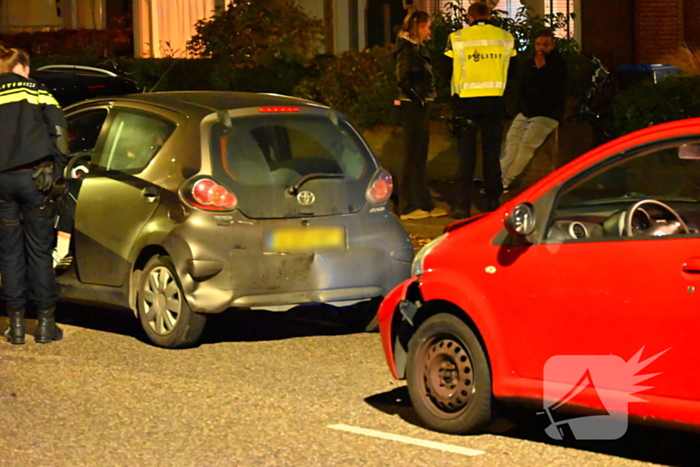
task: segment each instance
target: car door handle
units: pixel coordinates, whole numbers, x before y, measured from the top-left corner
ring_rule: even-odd
[[[700,257],[693,257],[683,263],[682,267],[682,271],[689,274],[700,274]]]
[[[147,198],[148,202],[153,202],[157,199],[158,193],[158,191],[156,187],[152,186],[148,186],[142,190],[142,195]]]

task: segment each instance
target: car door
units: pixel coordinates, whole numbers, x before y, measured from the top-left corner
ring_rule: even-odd
[[[79,279],[84,283],[119,286],[123,283],[127,272],[129,254],[134,241],[157,207],[162,183],[167,177],[172,163],[166,156],[158,157],[167,152],[171,137],[177,126],[175,122],[177,115],[167,111],[151,112],[144,108],[132,108],[113,106],[91,161],[90,173],[84,178],[78,199],[75,220],[75,245]]]
[[[640,385],[653,387],[644,393],[697,400],[700,396],[700,379],[693,369],[698,353],[700,294],[700,239],[699,231],[700,161],[679,159],[679,148],[687,143],[679,141],[614,156],[615,163],[595,170],[586,170],[569,181],[557,193],[546,238],[532,246],[511,249],[514,256],[503,263],[498,276],[509,292],[496,298],[498,309],[504,310],[506,326],[504,330],[514,371],[520,377],[541,380],[548,358],[563,355],[615,355],[628,362],[620,371],[620,386],[631,385],[635,374],[660,374]],[[642,227],[631,237],[618,231],[624,223],[624,209],[644,198],[661,201],[680,213],[691,229],[690,233],[666,235],[646,233]],[[664,353],[646,368],[632,356],[642,351],[639,361]],[[579,222],[569,237],[559,235],[555,230]],[[580,224],[589,233],[581,236]],[[627,392],[630,387],[617,387]]]

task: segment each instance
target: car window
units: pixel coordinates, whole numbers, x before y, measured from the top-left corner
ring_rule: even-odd
[[[666,143],[651,149],[613,156],[599,165],[599,169],[586,172],[565,186],[559,194],[553,211],[547,236],[549,241],[586,239],[591,240],[615,237],[638,236],[642,238],[661,237],[678,233],[700,233],[700,159],[694,155],[697,142]],[[687,224],[688,232],[681,228],[664,228],[673,225],[680,219]]]
[[[158,152],[175,129],[175,123],[154,115],[121,110],[117,113],[111,123],[105,142],[104,148],[98,158],[93,164],[104,170],[122,171],[130,173],[137,173],[143,170]]]
[[[101,130],[108,113],[106,109],[95,109],[78,113],[67,117],[68,129],[68,146],[70,154],[94,150]]]
[[[684,146],[678,145],[655,150],[637,157],[630,157],[587,178],[564,192],[557,205],[562,208],[585,204],[603,203],[634,198],[687,198],[697,201],[700,197],[700,161],[691,159],[682,159],[680,155]]]
[[[212,126],[212,143],[213,165],[215,171],[241,185],[270,185],[289,186],[304,175],[315,174],[339,175],[352,180],[363,178],[372,161],[366,149],[346,122],[333,123],[327,116],[293,115],[276,115],[233,119],[233,129],[226,131],[224,125],[218,122]]]

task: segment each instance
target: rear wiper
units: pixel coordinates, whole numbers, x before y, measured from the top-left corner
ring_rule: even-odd
[[[302,185],[311,180],[318,179],[335,179],[344,178],[343,174],[312,173],[303,176],[296,181],[292,186],[287,189],[287,191],[290,195],[295,196],[297,195]]]

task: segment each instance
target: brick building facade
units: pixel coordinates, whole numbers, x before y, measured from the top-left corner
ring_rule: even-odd
[[[685,0],[684,11],[685,40],[690,45],[700,48],[700,1],[696,0]]]
[[[658,63],[666,55],[684,44],[700,47],[700,0],[587,0],[581,2],[580,14],[582,29],[581,43],[584,54],[597,56],[609,67],[634,63]]]

